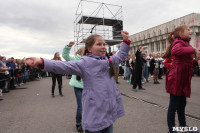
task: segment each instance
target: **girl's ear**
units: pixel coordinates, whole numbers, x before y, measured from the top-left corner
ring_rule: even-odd
[[[87,48],[88,52],[92,53],[91,52],[91,47],[89,47]]]
[[[184,36],[182,31],[179,31],[179,36],[182,37]]]

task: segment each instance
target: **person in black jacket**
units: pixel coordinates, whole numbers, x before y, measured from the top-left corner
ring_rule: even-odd
[[[142,74],[142,68],[144,63],[146,63],[146,59],[145,61],[142,56],[143,47],[141,45],[138,50],[137,50],[135,54],[136,56],[135,72],[134,80],[133,85],[132,91],[133,90],[135,93],[136,91],[137,86],[138,86],[140,90],[144,90],[146,89],[142,88],[142,82],[141,84]]]

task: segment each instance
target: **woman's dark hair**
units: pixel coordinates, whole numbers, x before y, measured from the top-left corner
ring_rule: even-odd
[[[167,58],[170,58],[171,56],[171,51],[172,45],[175,39],[180,37],[180,34],[184,32],[184,30],[188,28],[188,26],[186,25],[180,25],[182,26],[178,26],[174,31],[175,32],[171,32],[168,36],[168,40],[170,44],[167,48],[165,54],[161,57],[165,59]]]

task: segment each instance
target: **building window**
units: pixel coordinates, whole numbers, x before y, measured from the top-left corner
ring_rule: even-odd
[[[183,22],[182,20],[181,24],[185,24],[184,20]]]
[[[148,35],[148,38],[150,38],[150,32]]]
[[[160,51],[160,42],[158,40],[156,43],[156,50],[159,51]]]
[[[161,35],[161,30],[159,30],[158,35]]]
[[[139,37],[138,41],[142,40],[141,39],[141,37]]]
[[[154,52],[154,43],[152,41],[151,46],[151,52]]]
[[[157,33],[153,32],[153,36],[156,36],[156,34]]]
[[[135,43],[137,40],[137,38],[135,38]]]
[[[163,51],[166,50],[166,40],[162,40],[162,49]]]
[[[166,28],[166,33],[168,33],[168,28]]]
[[[174,24],[172,27],[172,31],[174,31],[176,27]]]

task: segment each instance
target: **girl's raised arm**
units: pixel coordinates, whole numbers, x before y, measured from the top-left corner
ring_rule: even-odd
[[[118,53],[113,55],[112,57],[111,57],[114,64],[115,65],[119,64],[124,61],[125,61],[126,57],[127,59],[129,48],[130,50],[130,46],[129,46],[131,42],[129,39],[129,33],[126,31],[121,31],[121,34],[123,38],[123,41],[120,47],[120,49]]]
[[[74,42],[70,42],[69,44],[64,47],[63,51],[62,56],[66,61],[75,60],[75,57],[72,57],[68,54],[70,54],[71,47],[76,43]]]

